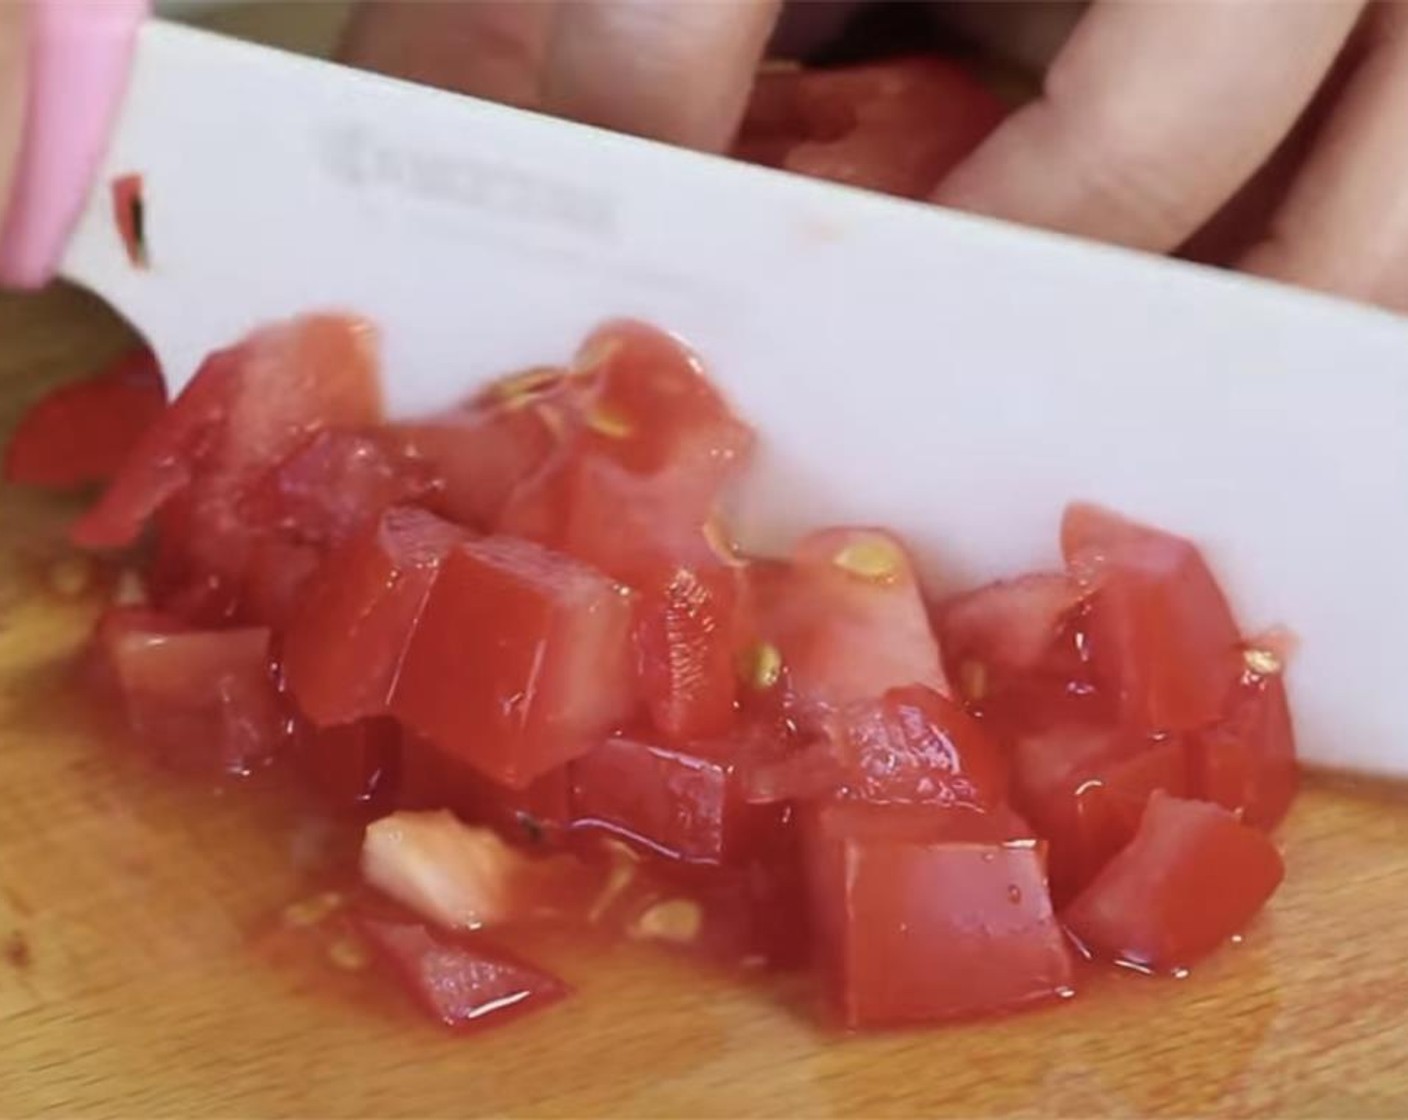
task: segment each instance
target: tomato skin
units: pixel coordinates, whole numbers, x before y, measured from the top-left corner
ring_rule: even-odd
[[[527,964],[477,938],[455,938],[436,932],[419,922],[358,916],[356,925],[415,1001],[432,1018],[450,1028],[460,1030],[496,1026],[528,1012],[540,1010],[564,998],[571,990],[554,976]]]
[[[630,595],[626,590],[583,564],[525,541],[501,536],[461,542],[445,557],[405,652],[390,709],[406,726],[505,786],[520,790],[541,775],[588,750],[629,715],[634,702]]]
[[[154,353],[144,347],[125,354],[90,378],[58,386],[37,401],[23,416],[5,448],[3,478],[13,484],[62,489],[107,481],[116,474],[148,428],[158,421],[166,405],[165,389]]]
[[[1105,725],[1063,724],[1017,740],[1013,752],[1013,803],[1050,844],[1049,870],[1052,896],[1059,904],[1071,899],[1134,837],[1149,797],[1157,790],[1180,798],[1189,794],[1189,760],[1185,741],[1179,737],[1144,739]]]
[[[145,745],[173,767],[209,776],[242,775],[270,760],[288,741],[291,721],[274,684],[269,659],[269,632],[261,627],[221,631],[195,630],[151,612],[126,612],[110,616],[100,629],[101,652],[120,691],[130,726]]]
[[[1072,983],[1072,958],[1046,892],[1043,844],[1011,813],[987,814],[969,809],[848,803],[823,804],[807,824],[808,887],[824,985],[842,1023],[849,1028],[892,1026],[944,1020],[1012,1008],[1067,993]]]
[[[666,742],[681,744],[722,737],[732,729],[737,721],[738,655],[747,635],[740,599],[740,571],[721,564],[667,568],[637,584],[634,633],[640,691],[654,728]]]
[[[408,645],[446,554],[467,536],[467,531],[416,508],[395,508],[326,560],[307,598],[284,632],[281,653],[286,686],[302,712],[317,726],[344,724],[386,714]]]
[[[897,686],[920,685],[946,695],[950,692],[940,664],[939,651],[908,555],[893,534],[869,528],[835,528],[812,533],[797,545],[790,564],[754,564],[750,572],[760,638],[779,649],[791,695],[804,722],[854,703],[870,700]]]
[[[1241,640],[1227,601],[1197,548],[1181,538],[1128,521],[1099,507],[1074,503],[1064,514],[1061,533],[1062,547],[1071,575],[1093,591],[1085,626],[1093,675],[1096,685],[1118,699],[1124,719],[1132,729],[1153,732],[1185,732],[1209,723],[1220,716],[1242,670]]]
[[[923,198],[1002,121],[1006,110],[997,97],[955,61],[933,57],[913,57],[838,68],[767,71],[758,74],[733,154],[748,161],[909,198]]]
[[[1272,829],[1283,819],[1296,793],[1299,781],[1293,725],[1282,674],[1262,676],[1248,672],[1234,695],[1226,718],[1192,736],[1193,788],[1199,797],[1238,813],[1246,824],[1263,829]]]
[[[913,803],[994,809],[1007,799],[1007,768],[1000,749],[984,727],[951,699],[921,685],[888,690],[878,701],[864,701],[848,706],[834,722],[833,745],[839,757],[842,783],[848,795],[867,801]]]
[[[1066,926],[1090,952],[1159,973],[1187,966],[1243,930],[1278,887],[1285,871],[1278,851],[1261,832],[1240,823],[1228,810],[1205,802],[1179,799],[1157,791],[1151,796],[1134,839],[1100,873],[1061,914]]]

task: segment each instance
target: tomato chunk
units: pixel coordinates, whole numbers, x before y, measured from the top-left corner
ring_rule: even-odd
[[[167,621],[149,612],[125,612],[109,619],[99,633],[112,677],[120,688],[129,724],[148,748],[177,768],[212,775],[246,773],[272,758],[288,739],[288,718],[273,682],[269,656],[269,631],[259,628],[218,631],[190,630],[177,620]]]
[[[8,483],[41,487],[68,488],[107,481],[116,474],[148,428],[158,421],[166,405],[165,387],[153,352],[142,347],[124,355],[90,378],[57,387],[41,398],[25,413],[6,446],[3,475]]]
[[[283,635],[282,660],[286,685],[302,712],[318,726],[341,724],[385,714],[409,644],[445,555],[466,536],[465,531],[420,509],[400,508],[387,511],[377,524],[328,558],[302,607]]]
[[[843,1023],[850,1028],[928,1022],[1000,1010],[1070,993],[1073,960],[1046,891],[1043,845],[1011,813],[985,814],[968,809],[849,803],[821,807],[807,835],[810,898],[819,943],[823,981]]]
[[[1003,120],[1005,109],[997,97],[955,61],[934,57],[912,57],[838,68],[765,71],[758,75],[734,151],[740,158],[806,175],[916,199],[926,197],[941,179]]]
[[[1179,797],[1189,793],[1189,762],[1185,742],[1179,738],[1145,739],[1105,726],[1066,723],[1018,740],[1014,750],[1013,802],[1050,844],[1050,876],[1052,895],[1060,903],[1072,897],[1134,836],[1149,797],[1157,790]]]
[[[301,721],[290,744],[296,768],[314,792],[334,809],[364,809],[384,804],[389,800],[399,772],[400,731],[393,721],[382,718],[325,728],[316,728]]]
[[[500,380],[470,403],[429,416],[392,426],[390,432],[408,454],[424,462],[444,484],[434,503],[434,508],[452,521],[486,530],[495,524],[513,491],[545,463],[563,437],[566,422],[561,382],[566,371],[542,368]]]
[[[566,552],[621,580],[634,585],[642,571],[670,561],[692,563],[711,558],[702,531],[711,517],[721,490],[742,468],[752,446],[752,432],[732,415],[723,399],[708,382],[697,359],[673,337],[640,323],[620,322],[605,325],[587,340],[573,365],[573,413],[558,450],[540,470],[516,489],[499,522],[499,532],[526,537]]]
[[[706,863],[740,862],[751,854],[776,811],[745,803],[737,774],[731,742],[702,743],[683,748],[664,746],[633,737],[617,736],[608,739],[571,763],[573,824],[604,829],[634,840],[672,859]]]
[[[1264,675],[1249,671],[1233,697],[1228,717],[1192,737],[1193,787],[1198,796],[1239,813],[1246,824],[1269,830],[1285,816],[1299,785],[1293,726],[1282,673],[1278,669]]]
[[[654,727],[668,742],[685,743],[727,735],[735,723],[738,686],[737,658],[745,637],[740,598],[741,572],[723,564],[704,566],[667,568],[639,583],[635,615],[635,635],[641,693]]]
[[[879,700],[851,704],[834,723],[834,745],[840,757],[842,781],[850,794],[867,801],[921,803],[994,809],[1007,798],[1007,772],[1001,751],[981,724],[950,699],[926,687],[910,686],[888,690]]]
[[[755,564],[753,578],[760,637],[779,651],[789,686],[802,714],[810,717],[879,696],[894,686],[921,685],[946,695],[948,691],[935,640],[909,557],[893,535],[874,529],[828,529],[810,535],[797,546],[790,566]]]
[[[1069,929],[1092,952],[1153,971],[1165,971],[1187,966],[1245,928],[1264,905],[1283,878],[1283,863],[1277,850],[1261,832],[1239,823],[1235,816],[1219,806],[1156,793],[1151,796],[1134,839],[1101,872],[1061,915]]]
[[[1086,628],[1092,671],[1097,684],[1119,699],[1123,714],[1133,728],[1148,731],[1190,731],[1218,718],[1243,670],[1240,636],[1224,595],[1197,548],[1179,537],[1130,522],[1098,507],[1076,504],[1067,509],[1062,526],[1062,548],[1073,576],[1092,591]]]
[[[411,729],[505,786],[522,789],[537,777],[583,753],[629,715],[633,704],[630,595],[622,587],[582,564],[528,542],[501,536],[461,542],[444,559],[406,651],[393,692],[392,713]]]
[[[426,1013],[447,1027],[463,1029],[499,1025],[513,1017],[551,1005],[565,997],[569,990],[560,980],[482,942],[447,938],[418,923],[362,917],[356,924]]]

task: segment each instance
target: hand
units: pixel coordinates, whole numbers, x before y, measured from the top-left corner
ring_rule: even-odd
[[[1099,0],[1081,14],[1079,4],[946,4],[935,11],[970,32],[1012,52],[1043,57],[1056,47],[1041,97],[1016,113],[932,193],[938,203],[1161,253],[1176,252],[1408,310],[1408,51],[1408,1],[1366,4],[1359,0]],[[691,146],[718,150],[727,146],[741,114],[750,80],[781,12],[777,0],[584,0],[412,5],[376,0],[363,6],[348,38],[350,57],[363,64],[483,96]],[[839,31],[852,4],[813,3],[789,7],[783,25],[815,41]]]

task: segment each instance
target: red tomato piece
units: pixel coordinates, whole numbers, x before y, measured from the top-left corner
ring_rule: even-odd
[[[405,653],[392,696],[392,711],[406,726],[501,784],[518,789],[589,749],[631,713],[633,698],[630,595],[623,588],[579,562],[526,541],[491,536],[458,544],[444,559]]]
[[[314,579],[320,572],[324,555],[322,550],[312,545],[293,543],[275,538],[264,538],[251,541],[237,605],[230,600],[235,590],[218,583],[204,586],[213,593],[207,601],[192,603],[188,598],[193,585],[179,581],[157,592],[157,598],[182,614],[193,618],[230,616],[238,610],[242,621],[258,625],[268,625],[282,632],[307,599]],[[166,511],[157,520],[164,523]],[[196,584],[198,598],[200,585]]]
[[[760,564],[753,567],[753,587],[760,637],[779,651],[789,686],[802,715],[807,718],[876,697],[895,687],[918,684],[948,695],[937,646],[910,559],[896,537],[875,529],[837,529],[813,533],[798,545],[790,565]]]
[[[1007,111],[999,99],[957,62],[934,57],[892,59],[843,68],[764,71],[758,74],[733,153],[745,160],[904,197],[923,198],[1000,123]]]
[[[144,347],[125,354],[92,377],[58,386],[41,398],[23,415],[6,448],[3,474],[7,483],[54,488],[69,488],[107,481],[116,474],[148,428],[158,420],[166,405],[165,387],[154,355]]]
[[[399,772],[400,730],[393,721],[384,718],[367,720],[335,727],[317,728],[301,721],[291,743],[294,764],[313,792],[334,809],[366,809],[386,805]]]
[[[562,371],[545,369],[532,371],[502,380],[467,405],[391,427],[390,433],[410,455],[423,461],[443,482],[443,488],[434,501],[435,510],[451,520],[483,530],[495,525],[514,489],[542,467],[563,437],[567,421],[561,385]]]
[[[950,699],[924,686],[910,686],[888,690],[880,699],[849,705],[833,724],[833,745],[839,756],[843,785],[850,796],[873,802],[902,802],[993,809],[1007,800],[1007,771],[1002,753],[983,725]]]
[[[1072,957],[1047,895],[1043,844],[1010,812],[989,814],[966,809],[845,802],[821,806],[807,832],[809,884],[823,980],[844,1025],[854,1028],[920,1023],[1004,1010],[1071,992]]]
[[[1069,507],[1062,522],[1062,548],[1071,574],[1092,592],[1085,628],[1093,677],[1097,684],[1118,699],[1126,721],[1138,731],[1190,731],[1219,718],[1242,672],[1242,651],[1239,633],[1224,595],[1197,548],[1184,539],[1131,522],[1098,507],[1078,504]]]
[[[344,543],[391,506],[418,504],[434,495],[438,487],[432,469],[396,450],[381,432],[321,431],[295,450],[249,488],[239,499],[241,516],[253,524],[276,531],[285,540],[326,548]]]
[[[1149,797],[1157,790],[1179,797],[1189,793],[1189,762],[1185,743],[1177,737],[1149,740],[1134,738],[1104,726],[1066,724],[1017,740],[1013,753],[1013,803],[1049,843],[1051,892],[1058,902],[1071,898],[1134,836]]]
[[[447,809],[467,822],[488,825],[513,842],[535,846],[555,839],[570,826],[572,813],[569,770],[565,766],[547,772],[519,791],[496,783],[459,758],[447,754],[423,739],[412,737],[403,745],[395,799],[398,808],[416,810]]]
[[[1157,792],[1150,798],[1135,837],[1098,875],[1061,915],[1065,924],[1089,951],[1154,972],[1186,967],[1244,929],[1270,898],[1284,876],[1281,856],[1263,833],[1242,824],[1227,810],[1205,802],[1180,799]]]
[[[269,658],[269,631],[259,628],[219,631],[190,630],[178,620],[166,620],[149,612],[114,612],[100,629],[100,640],[123,699],[129,724],[145,745],[177,768],[208,774],[244,774],[271,759],[286,742],[290,731],[288,715],[275,688]]]
[[[639,583],[635,614],[635,637],[641,695],[655,730],[668,742],[679,744],[725,736],[737,719],[738,656],[745,639],[740,600],[741,571],[717,564],[668,568]]]
[[[755,853],[756,843],[777,815],[774,810],[744,802],[730,742],[701,743],[682,748],[659,745],[634,736],[611,737],[570,764],[573,825],[606,830],[638,842],[671,859],[710,864],[739,863]]]
[[[697,359],[673,337],[636,322],[609,323],[590,337],[574,362],[572,386],[573,413],[557,453],[515,491],[499,522],[498,532],[526,537],[566,552],[632,585],[642,572],[670,560],[693,563],[712,558],[702,535],[722,488],[740,471],[752,447],[752,432],[732,415],[726,403],[707,380]]]
[[[1283,677],[1278,670],[1262,676],[1249,671],[1234,696],[1226,718],[1192,736],[1193,788],[1199,797],[1239,813],[1246,824],[1270,830],[1285,816],[1299,786],[1294,733]]]
[[[357,925],[411,995],[428,1015],[448,1027],[461,1029],[500,1025],[522,1014],[547,1007],[568,995],[570,990],[554,976],[526,964],[477,938],[453,938],[431,930],[422,923],[359,917]]]
[[[116,224],[130,263],[135,268],[146,269],[149,265],[145,228],[144,179],[140,174],[128,174],[114,178],[110,186],[114,220]]]
[[[190,384],[145,435],[98,504],[76,523],[71,533],[78,544],[95,548],[125,547],[135,542],[147,520],[180,495],[181,513],[161,525],[167,570],[181,572],[181,580],[170,584],[173,608],[198,603],[191,616],[205,622],[239,615],[240,589],[256,532],[238,509],[241,497],[258,477],[324,428],[360,428],[378,422],[381,408],[371,333],[359,320],[333,315],[311,315],[262,330],[237,346],[211,356]]]
[[[309,595],[284,632],[281,652],[285,684],[301,711],[317,726],[338,725],[385,714],[411,638],[444,558],[467,534],[465,530],[415,508],[397,508],[387,511],[377,523],[327,558]],[[459,683],[446,681],[454,691]]]

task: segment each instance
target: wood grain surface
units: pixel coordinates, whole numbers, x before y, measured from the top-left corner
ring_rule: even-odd
[[[1311,786],[1284,831],[1289,881],[1248,936],[1181,981],[1101,974],[1068,1005],[980,1025],[847,1039],[830,1037],[810,1025],[788,987],[742,987],[641,947],[609,951],[555,947],[579,997],[546,1014],[476,1038],[445,1036],[361,974],[337,972],[314,946],[269,935],[269,921],[341,847],[338,833],[268,791],[218,797],[161,776],[73,698],[74,654],[106,590],[100,571],[82,592],[61,534],[70,506],[12,491],[0,493],[0,1053],[0,1116],[248,1117],[535,1116],[1229,1116],[1408,1117],[1408,810],[1393,792]],[[58,289],[38,297],[0,297],[0,427],[44,386],[87,369],[125,343],[124,328],[91,299]]]

